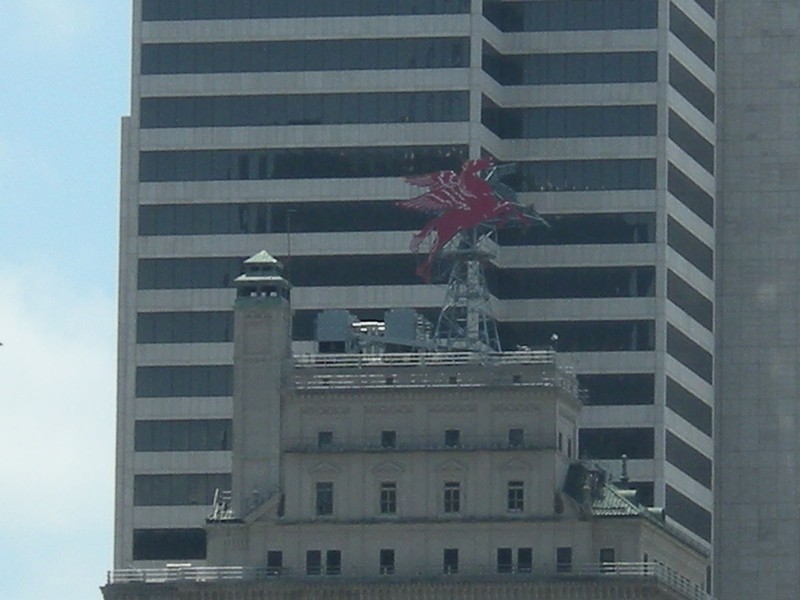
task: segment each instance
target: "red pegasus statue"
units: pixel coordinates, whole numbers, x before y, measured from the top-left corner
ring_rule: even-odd
[[[435,236],[427,258],[416,271],[426,282],[430,282],[432,261],[446,244],[460,232],[490,221],[499,221],[499,227],[513,219],[524,223],[542,219],[536,213],[526,214],[526,209],[517,203],[504,199],[503,195],[513,195],[513,190],[493,179],[495,167],[493,159],[487,158],[467,160],[459,173],[450,170],[406,178],[407,182],[415,186],[428,188],[427,192],[409,200],[396,203],[401,207],[438,215],[414,236],[410,245],[411,251],[418,252],[422,242],[431,235]]]

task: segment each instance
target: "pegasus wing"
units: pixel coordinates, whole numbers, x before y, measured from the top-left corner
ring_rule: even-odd
[[[459,185],[437,187],[426,193],[406,201],[401,201],[396,204],[404,208],[430,213],[439,214],[450,211],[468,211],[472,208],[471,199]]]
[[[414,186],[431,188],[443,186],[452,185],[458,180],[458,174],[450,170],[446,170],[423,175],[406,177],[406,182]]]

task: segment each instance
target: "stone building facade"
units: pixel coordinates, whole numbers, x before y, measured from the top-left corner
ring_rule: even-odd
[[[162,597],[193,598],[376,597],[380,598],[447,597],[463,588],[465,598],[531,594],[535,599],[558,589],[561,598],[583,598],[603,589],[614,598],[657,598],[706,597],[709,556],[704,547],[666,523],[661,512],[636,503],[636,491],[612,486],[603,470],[578,461],[578,419],[581,407],[574,370],[563,365],[554,352],[329,354],[292,356],[290,349],[291,311],[289,285],[280,275],[280,264],[264,252],[245,262],[247,272],[236,280],[234,390],[233,473],[230,490],[219,489],[204,531],[207,554],[200,566],[151,560],[148,568],[115,570],[105,591],[106,600]]]

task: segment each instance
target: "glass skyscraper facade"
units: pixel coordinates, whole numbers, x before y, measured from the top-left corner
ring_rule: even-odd
[[[665,507],[668,519],[698,541],[711,543],[714,386],[716,17],[713,0],[347,0],[134,0],[132,115],[124,120],[121,213],[119,398],[115,566],[205,558],[203,525],[215,489],[230,485],[233,279],[240,273],[242,260],[264,247],[286,263],[293,290],[295,349],[313,351],[314,318],[321,309],[344,308],[363,318],[381,318],[386,308],[411,307],[433,317],[444,299],[444,287],[415,277],[416,259],[407,246],[425,218],[395,206],[417,193],[402,177],[458,167],[464,159],[487,155],[518,165],[510,184],[545,216],[551,227],[501,231],[497,257],[486,270],[503,348],[546,346],[557,333],[559,352],[571,355],[588,395],[579,441],[581,456],[617,467],[625,453],[631,479],[646,502]]]

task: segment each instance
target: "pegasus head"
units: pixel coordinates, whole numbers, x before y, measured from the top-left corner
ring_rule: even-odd
[[[494,166],[494,161],[490,156],[477,159],[471,159],[465,162],[462,169],[463,173],[471,173],[476,174],[489,169]]]

